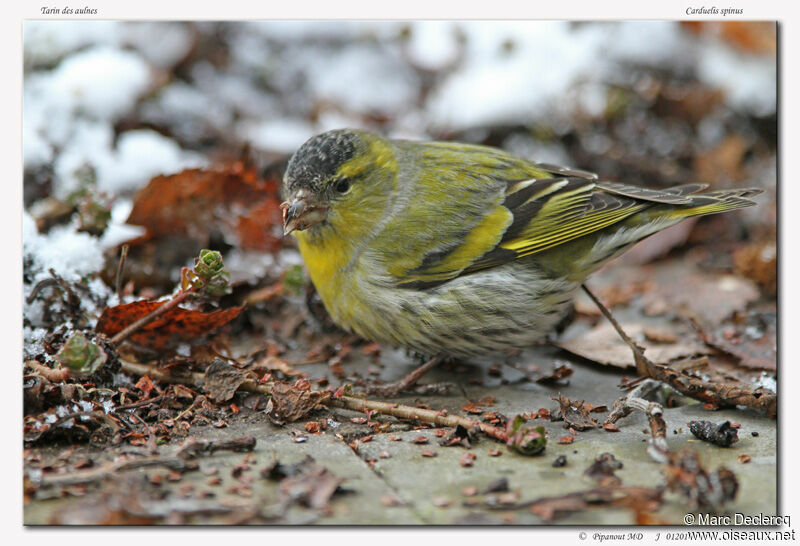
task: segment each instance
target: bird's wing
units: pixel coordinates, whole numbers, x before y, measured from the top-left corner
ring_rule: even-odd
[[[702,189],[703,185],[695,184],[660,190],[655,190],[601,181],[592,173],[550,165],[526,163],[501,168],[503,177],[474,176],[474,168],[467,174],[457,168],[452,171],[454,179],[425,183],[416,190],[417,205],[407,211],[397,229],[389,229],[393,240],[381,242],[388,274],[393,284],[404,287],[425,288],[436,286],[459,276],[507,263],[519,258],[544,251],[607,227],[656,204],[687,205],[693,201],[688,195]],[[529,176],[522,178],[520,169],[526,169]],[[414,225],[413,233],[403,228]],[[445,197],[434,192],[448,192]],[[435,210],[427,203],[436,203]],[[386,248],[396,249],[386,254]]]

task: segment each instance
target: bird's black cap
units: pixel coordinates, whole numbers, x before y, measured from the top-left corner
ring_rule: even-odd
[[[356,152],[358,137],[357,132],[347,129],[339,129],[330,131],[314,136],[303,144],[295,153],[290,160],[284,178],[284,188],[288,195],[302,188],[315,193],[319,193],[325,180],[330,180],[342,164],[353,158]]]

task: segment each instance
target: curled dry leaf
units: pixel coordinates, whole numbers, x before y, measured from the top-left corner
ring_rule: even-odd
[[[554,368],[549,374],[536,378],[535,382],[542,384],[555,384],[562,383],[574,373],[572,369],[568,364],[563,364]]]
[[[194,341],[236,318],[242,311],[244,307],[236,307],[207,313],[175,306],[154,319],[129,336],[130,340],[138,345],[159,351],[174,347],[181,343]],[[111,338],[137,320],[149,314],[167,302],[163,301],[151,301],[142,300],[105,308],[94,330]]]
[[[276,381],[272,387],[271,394],[275,407],[275,412],[279,418],[288,421],[295,421],[304,417],[313,410],[324,406],[331,396],[329,392],[312,391],[308,382],[303,380],[299,380],[292,384],[286,382]]]
[[[204,378],[204,388],[211,398],[217,402],[225,402],[231,399],[239,387],[247,378],[247,373],[228,364],[223,360],[219,358],[215,358],[206,370]]]
[[[188,169],[173,175],[155,177],[135,196],[133,209],[126,223],[146,227],[149,239],[183,235],[197,242],[198,247],[207,246],[210,239],[218,233],[227,243],[242,249],[274,251],[280,248],[281,242],[277,227],[283,222],[279,204],[277,180],[264,180],[259,177],[255,168],[245,160],[209,169]]]
[[[255,362],[251,367],[252,370],[257,372],[260,375],[270,372],[278,371],[287,376],[304,376],[305,374],[291,367],[288,362],[276,356],[268,355]]]
[[[598,427],[598,423],[590,414],[590,408],[587,408],[583,400],[576,402],[572,402],[565,396],[559,393],[557,397],[550,398],[559,402],[559,410],[562,418],[569,426],[575,430],[580,431]]]

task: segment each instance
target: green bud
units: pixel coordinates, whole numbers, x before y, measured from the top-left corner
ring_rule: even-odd
[[[75,332],[67,341],[58,352],[56,356],[61,365],[68,368],[75,374],[80,376],[91,375],[98,371],[107,360],[107,356],[104,350],[80,332]]]
[[[221,253],[213,250],[203,249],[195,260],[195,265],[193,269],[185,268],[182,273],[181,288],[185,290],[193,288],[204,295],[214,297],[219,297],[230,293],[231,289],[229,282],[229,273],[225,270]]]
[[[526,419],[518,414],[513,420],[508,423],[507,430],[508,436],[507,445],[510,449],[523,455],[530,456],[541,454],[544,450],[546,445],[546,432],[543,426],[538,426],[534,428],[525,426]]]

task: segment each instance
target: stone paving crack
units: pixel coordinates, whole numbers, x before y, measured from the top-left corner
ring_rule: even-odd
[[[353,451],[344,439],[340,437],[340,439],[348,448],[352,455],[362,462],[392,493],[398,500],[402,502],[404,506],[408,508],[417,519],[418,517],[420,525],[430,525],[433,523],[420,512],[415,504],[404,495],[394,486],[390,482],[386,480],[382,473],[366,462],[364,458],[357,453]]]

